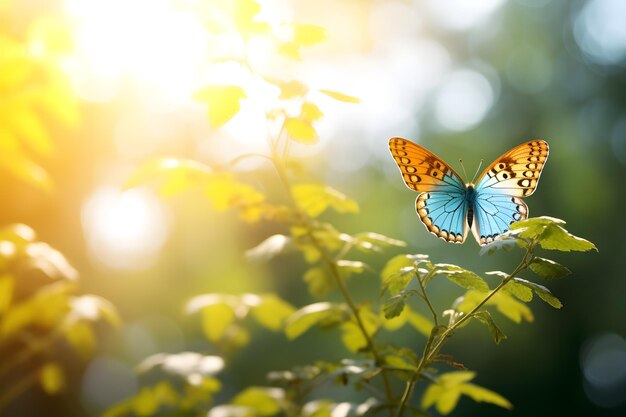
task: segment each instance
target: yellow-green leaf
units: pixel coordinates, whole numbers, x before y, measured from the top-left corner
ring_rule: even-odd
[[[297,23],[293,24],[293,28],[294,34],[293,38],[294,42],[304,46],[310,46],[322,42],[326,37],[326,31],[324,28],[314,25]]]
[[[251,315],[255,318],[258,323],[271,330],[275,331],[279,331],[283,329],[285,322],[295,311],[294,307],[274,294],[268,294],[261,296],[261,301],[258,305],[251,307]]]
[[[354,321],[344,322],[341,326],[342,332],[342,342],[350,351],[357,352],[366,347],[367,347],[367,340],[360,326],[358,326]],[[375,314],[367,307],[362,307],[359,311],[360,318],[365,330],[370,337],[378,330],[380,323],[379,316]]]
[[[322,297],[330,294],[335,287],[335,283],[333,279],[323,267],[314,267],[307,270],[304,276],[304,280],[308,286],[309,293],[314,296],[318,297]]]
[[[354,213],[358,212],[358,204],[353,200],[349,198],[342,193],[328,186],[321,184],[299,184],[292,187],[292,192],[298,206],[307,214],[312,217],[316,217],[323,213],[327,208],[331,207],[341,213]]]
[[[40,370],[40,382],[42,387],[45,392],[52,395],[61,392],[65,387],[65,378],[64,373],[61,367],[58,363],[54,362],[47,362]]]
[[[407,254],[401,254],[394,257],[387,262],[381,273],[382,285],[389,290],[392,295],[397,294],[405,288],[414,276],[413,260]]]
[[[315,325],[336,313],[337,306],[329,302],[318,302],[320,303],[311,304],[298,310],[289,317],[286,324],[285,331],[286,334],[289,339],[295,339]]]
[[[240,100],[246,97],[245,91],[240,87],[232,85],[211,85],[203,88],[194,94],[194,99],[208,105],[208,117],[211,124],[217,128],[222,126],[235,116],[240,109]]]
[[[248,35],[261,34],[268,32],[270,29],[270,25],[264,22],[259,22],[255,20],[256,15],[261,11],[261,7],[255,0],[236,0],[234,7],[234,15],[236,24],[239,31],[244,36]]]
[[[284,399],[285,395],[284,391],[280,388],[250,387],[241,392],[232,399],[231,403],[234,405],[249,407],[255,411],[255,415],[262,416],[270,416],[276,414],[280,411],[280,402]]]
[[[355,97],[338,92],[335,91],[322,89],[323,90],[318,90],[322,93],[336,100],[345,102],[350,103],[359,103],[360,99]]]
[[[158,158],[149,161],[139,166],[126,180],[123,188],[128,189],[146,184],[156,180],[161,180],[169,183],[161,188],[167,188],[167,192],[161,189],[161,194],[170,195],[183,191],[187,189],[204,183],[212,174],[211,169],[207,166],[196,161],[190,160],[171,158]]]
[[[96,344],[96,339],[92,328],[87,322],[79,321],[68,327],[65,331],[65,335],[68,341],[78,352],[83,358],[88,358],[93,354]]]
[[[497,292],[487,301],[486,305],[495,305],[498,311],[508,318],[517,323],[521,323],[522,319],[531,322],[534,320],[534,316],[528,306],[516,300],[510,295],[505,292]],[[463,297],[461,301],[457,306],[457,310],[467,313],[480,302],[484,299],[487,293],[481,292],[474,290],[469,290]]]
[[[473,384],[467,383],[459,386],[459,391],[463,394],[471,398],[477,402],[485,402],[489,403],[508,409],[512,409],[513,407],[511,403],[507,399],[493,391]]]
[[[318,138],[317,133],[312,124],[310,120],[301,119],[297,118],[287,118],[285,121],[284,126],[287,132],[292,139],[298,142],[305,144],[313,144],[317,142]]]
[[[554,261],[547,259],[539,257],[535,257],[529,266],[532,271],[543,278],[548,279],[554,279],[561,278],[572,273],[568,268]]]
[[[218,302],[214,304],[205,306],[202,311],[203,331],[208,340],[215,342],[220,340],[224,337],[226,332],[235,320],[235,313],[232,306],[223,302]]]
[[[310,102],[306,102],[302,104],[301,111],[301,117],[306,120],[313,122],[320,119],[325,115],[321,111],[318,106]]]
[[[278,53],[288,58],[298,61],[302,59],[300,47],[301,47],[298,43],[291,41],[287,41],[289,42],[285,42],[278,44],[277,49]]]

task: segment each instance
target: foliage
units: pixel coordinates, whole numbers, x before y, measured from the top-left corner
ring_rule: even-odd
[[[77,295],[78,274],[61,253],[43,242],[37,241],[35,233],[30,227],[22,224],[15,224],[0,229],[0,348],[9,360],[5,360],[0,367],[0,380],[5,385],[8,379],[17,377],[18,382],[3,390],[0,396],[0,410],[24,391],[38,384],[45,392],[52,395],[62,392],[66,384],[63,351],[69,348],[85,360],[93,354],[96,344],[96,325],[103,321],[115,326],[120,322],[115,309],[107,300],[95,295]]]
[[[6,31],[9,25],[2,25],[0,31],[0,152],[0,169],[40,189],[51,190],[53,184],[48,174],[37,160],[52,156],[54,152],[50,121],[69,127],[75,126],[79,120],[78,103],[62,70],[62,58],[72,49],[70,31],[64,22],[49,16],[36,19],[19,35]],[[0,20],[4,22],[3,13],[0,7]]]
[[[529,305],[534,295],[557,309],[563,304],[545,286],[517,276],[528,269],[540,278],[551,279],[565,276],[570,270],[554,261],[535,255],[536,250],[587,251],[596,248],[592,243],[568,233],[562,220],[546,217],[528,219],[515,225],[480,252],[490,254],[517,246],[524,252],[518,265],[509,272],[493,271],[482,275],[453,264],[435,262],[426,254],[402,254],[391,258],[381,272],[381,294],[387,298],[378,303],[355,301],[349,287],[349,279],[375,271],[365,260],[387,248],[405,247],[404,242],[374,232],[345,233],[321,217],[329,211],[348,214],[359,212],[358,203],[326,183],[294,180],[294,163],[289,153],[291,143],[314,144],[318,138],[314,123],[324,116],[317,102],[316,93],[348,103],[358,103],[358,99],[342,93],[321,89],[315,90],[299,80],[279,79],[259,72],[244,51],[241,56],[220,57],[219,62],[234,61],[249,72],[250,78],[276,87],[278,106],[267,112],[270,148],[268,154],[241,156],[263,158],[271,163],[281,184],[284,202],[275,203],[261,190],[237,179],[234,168],[239,158],[226,167],[209,166],[197,161],[168,158],[145,162],[128,180],[128,187],[158,182],[159,193],[167,196],[191,189],[201,191],[217,211],[235,210],[248,224],[271,220],[279,230],[246,252],[250,261],[267,261],[291,252],[299,252],[308,266],[301,276],[313,298],[323,299],[296,309],[274,294],[202,294],[187,302],[186,312],[201,315],[205,337],[223,358],[251,340],[246,319],[250,317],[267,330],[283,332],[290,341],[318,327],[337,333],[349,356],[337,363],[323,361],[267,374],[272,387],[247,387],[223,405],[210,402],[220,385],[213,375],[203,403],[188,401],[189,376],[185,373],[185,383],[174,388],[171,377],[166,375],[147,385],[135,396],[110,409],[106,416],[141,415],[167,415],[176,409],[215,416],[270,416],[280,414],[298,416],[342,414],[359,415],[374,411],[400,417],[409,409],[416,415],[425,415],[432,405],[443,415],[455,409],[461,396],[511,409],[512,405],[503,396],[470,382],[477,376],[454,358],[441,352],[447,340],[472,319],[485,325],[496,344],[507,338],[496,322],[495,311],[516,323],[535,320]],[[246,43],[256,37],[264,37],[275,43],[275,52],[291,60],[302,60],[302,51],[326,38],[325,30],[312,25],[284,23],[290,29],[285,39],[270,23],[256,20],[261,7],[254,0],[236,0],[228,26]],[[216,129],[230,121],[250,94],[242,85],[208,85],[196,93],[195,99],[207,105],[209,122]],[[336,384],[373,393],[361,402],[338,402],[342,398],[317,398],[315,389],[328,384]],[[445,278],[462,290],[443,311],[437,310],[428,295],[429,286]],[[421,351],[395,345],[384,339],[407,323],[426,339]],[[414,401],[414,390],[421,381],[426,385],[419,406]],[[332,302],[328,297],[338,291],[341,300]],[[445,366],[463,370],[444,372]]]

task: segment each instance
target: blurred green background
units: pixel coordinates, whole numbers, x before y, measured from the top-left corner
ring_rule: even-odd
[[[560,254],[556,259],[574,271],[570,277],[548,284],[565,305],[559,312],[534,301],[535,323],[516,325],[498,319],[509,339],[496,347],[483,328],[472,324],[454,337],[445,350],[479,373],[476,382],[499,392],[516,406],[512,412],[463,399],[453,416],[566,415],[621,416],[626,415],[626,285],[624,261],[626,145],[626,2],[615,0],[564,1],[548,0],[321,0],[261,0],[266,19],[289,18],[326,27],[329,40],[306,53],[302,63],[260,62],[270,70],[306,81],[311,86],[338,90],[360,97],[361,105],[321,102],[326,117],[319,122],[320,144],[293,149],[305,159],[313,175],[360,202],[360,214],[328,217],[345,232],[374,231],[408,241],[410,253],[428,253],[434,261],[456,263],[474,271],[509,270],[516,261],[516,253],[478,257],[478,246],[470,239],[463,245],[446,244],[429,234],[414,213],[415,194],[405,187],[386,146],[390,136],[402,136],[424,145],[461,172],[457,159],[462,158],[470,177],[482,158],[487,164],[511,147],[537,137],[550,143],[550,156],[537,191],[527,201],[531,216],[548,215],[566,220],[568,230],[595,243],[600,253]],[[306,263],[297,255],[286,255],[266,264],[250,264],[242,254],[279,229],[274,224],[246,225],[233,214],[216,213],[202,196],[189,192],[163,202],[145,188],[122,193],[119,189],[133,168],[154,156],[174,156],[219,163],[245,152],[264,150],[264,132],[257,130],[258,108],[247,104],[221,131],[209,127],[203,107],[189,99],[195,87],[226,75],[205,70],[212,50],[195,17],[207,2],[68,0],[64,2],[13,2],[1,9],[4,34],[21,33],[28,22],[42,14],[60,15],[72,27],[75,49],[64,69],[80,102],[81,120],[75,128],[50,127],[55,153],[41,161],[55,185],[48,194],[7,174],[0,175],[2,223],[22,222],[34,228],[42,239],[61,251],[81,274],[81,292],[101,295],[116,305],[125,323],[119,329],[105,329],[95,357],[89,363],[76,363],[68,392],[55,397],[29,390],[7,409],[7,415],[92,416],[138,389],[133,367],[152,352],[210,351],[197,319],[183,314],[184,302],[200,293],[276,292],[297,306],[312,302],[301,279]],[[223,377],[225,389],[218,398],[227,399],[244,386],[264,384],[267,371],[347,355],[336,334],[315,331],[289,344],[282,336],[255,329],[251,344],[235,354]],[[243,166],[238,177],[271,193],[278,182],[267,165]],[[357,300],[378,297],[377,275],[353,282]],[[442,309],[461,293],[443,283],[432,290],[435,304]],[[407,328],[399,342],[421,349],[423,338]],[[392,252],[368,260],[380,268]]]

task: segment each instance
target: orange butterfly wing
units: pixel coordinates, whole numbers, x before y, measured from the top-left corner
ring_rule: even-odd
[[[464,190],[464,184],[459,175],[447,164],[431,152],[423,147],[405,139],[397,137],[389,139],[389,149],[400,170],[405,184],[411,189],[418,192],[423,192],[434,191],[442,186],[449,185],[458,186]]]
[[[540,140],[534,140],[519,145],[510,150],[502,155],[483,171],[479,177],[476,186],[477,190],[488,188],[495,190],[499,190],[504,194],[519,197],[526,197],[533,194],[538,184],[540,175],[549,155],[549,148],[547,142]]]

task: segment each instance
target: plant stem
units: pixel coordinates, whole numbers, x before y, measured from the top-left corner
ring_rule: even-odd
[[[342,277],[335,261],[322,244],[318,241],[313,232],[310,219],[305,214],[301,214],[301,219],[305,225],[307,230],[307,235],[313,244],[320,253],[323,261],[327,267],[335,281],[359,328],[367,344],[367,348],[371,353],[377,366],[381,366],[383,361],[374,344],[370,334],[368,332],[362,319],[357,306],[352,298],[348,289]],[[297,207],[296,201],[292,193],[288,176],[282,160],[278,154],[274,151],[273,159],[278,175],[283,183],[293,206]],[[385,369],[382,369],[381,373],[383,380],[384,390],[389,404],[393,404],[393,394],[390,381]],[[390,406],[389,411],[389,417],[393,417],[393,410]]]
[[[505,278],[491,291],[473,308],[459,320],[455,322],[438,336],[434,333],[431,334],[426,344],[420,361],[410,380],[407,384],[398,408],[397,417],[403,417],[403,415],[409,400],[412,395],[416,382],[424,368],[430,364],[433,358],[438,352],[447,339],[459,326],[469,319],[499,291],[519,273],[528,267],[534,256],[533,251],[534,241],[527,248],[523,258],[514,270]]]
[[[416,277],[420,287],[422,293],[422,297],[427,304],[427,305],[433,316],[435,326],[438,326],[438,317],[426,293],[425,288],[422,281],[417,273],[416,272]]]

